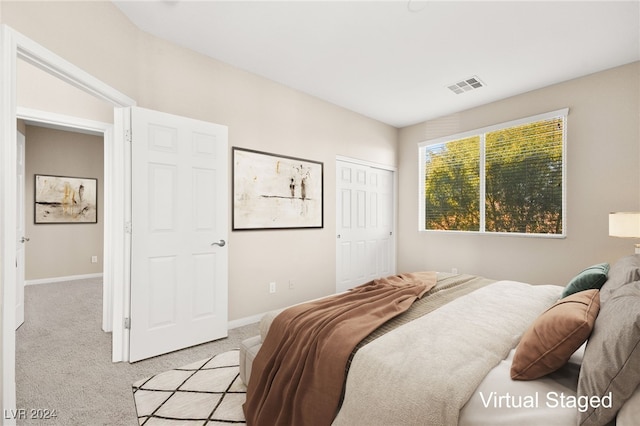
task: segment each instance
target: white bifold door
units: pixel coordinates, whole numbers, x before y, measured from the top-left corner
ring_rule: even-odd
[[[227,127],[219,125],[144,109],[131,107],[132,188],[131,197],[131,282],[130,361],[132,362],[217,339],[227,337],[228,233],[228,152]]]
[[[374,279],[390,275],[395,273],[394,171],[345,161],[336,161],[337,200],[336,223],[337,228],[336,243],[336,291],[341,292]]]

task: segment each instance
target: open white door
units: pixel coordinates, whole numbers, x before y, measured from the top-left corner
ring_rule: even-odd
[[[337,187],[336,216],[337,239],[336,244],[336,291],[341,292],[374,279],[395,273],[394,200],[394,171],[345,161],[336,161],[336,183]]]
[[[16,224],[16,235],[18,239],[16,247],[16,329],[20,327],[24,321],[24,292],[25,270],[25,243],[29,240],[25,235],[25,212],[24,214],[25,203],[25,135],[19,132],[17,134],[17,177]]]
[[[228,152],[227,127],[140,108],[131,107],[132,170],[132,233],[130,344],[130,362],[136,361],[227,336],[228,252],[226,241],[228,237]]]

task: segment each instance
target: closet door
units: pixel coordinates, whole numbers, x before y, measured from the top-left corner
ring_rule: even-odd
[[[336,240],[336,291],[340,292],[377,278],[395,274],[394,197],[394,171],[343,161],[336,161],[337,202],[336,224],[337,231]]]

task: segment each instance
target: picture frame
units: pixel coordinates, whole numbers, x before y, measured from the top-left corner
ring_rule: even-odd
[[[232,185],[233,203],[232,226],[233,231],[246,230],[259,230],[323,228],[323,174],[324,163],[316,161],[243,148],[232,147]]]
[[[97,223],[98,194],[97,179],[93,178],[76,177],[35,174],[34,207],[34,224],[93,224]]]

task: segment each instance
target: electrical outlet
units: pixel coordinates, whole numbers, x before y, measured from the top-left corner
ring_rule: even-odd
[[[291,289],[291,290],[295,288],[294,282],[293,280],[289,280],[289,289]]]
[[[275,293],[276,291],[276,282],[270,282],[269,285],[269,292],[271,293]]]
[[[454,274],[458,274],[458,268],[455,268],[455,267],[451,269],[451,272]]]
[[[97,263],[98,261],[98,257],[96,256],[91,256],[91,263]]]

